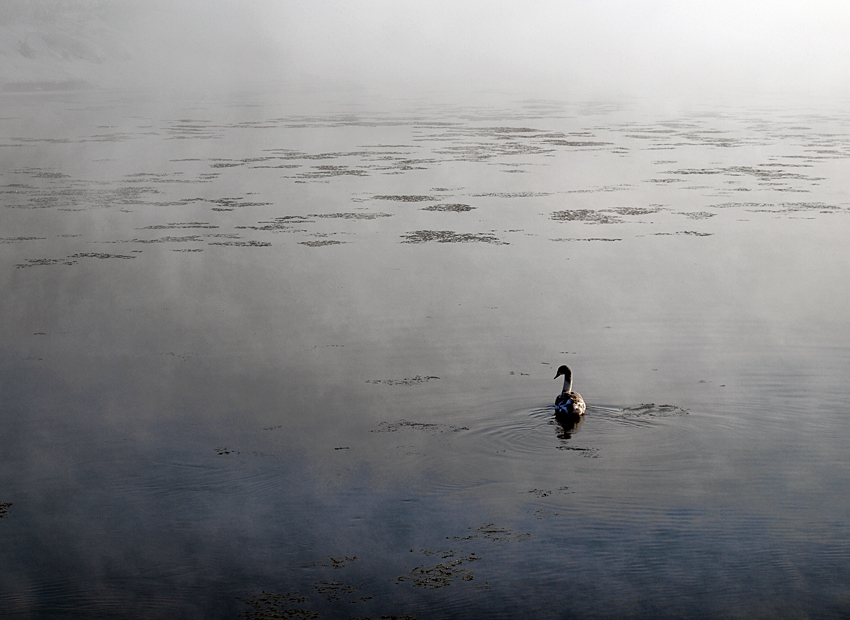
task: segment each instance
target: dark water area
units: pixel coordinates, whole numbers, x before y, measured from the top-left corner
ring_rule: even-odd
[[[439,105],[426,101],[306,104],[279,92],[151,100],[137,93],[4,93],[0,129],[0,254],[3,294],[0,353],[0,612],[8,618],[668,618],[839,617],[850,615],[850,464],[847,459],[850,274],[850,116],[841,105],[661,108],[640,104],[515,100]],[[589,411],[576,426],[554,418],[555,368],[569,363]]]

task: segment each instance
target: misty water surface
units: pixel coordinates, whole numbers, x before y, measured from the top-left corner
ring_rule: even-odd
[[[7,617],[329,618],[832,617],[850,613],[847,415],[850,116],[839,107],[696,107],[664,111],[636,105],[520,100],[437,105],[427,101],[305,104],[280,93],[150,100],[136,93],[5,93],[0,123],[2,288],[0,494],[0,606]],[[552,417],[556,367],[567,362],[590,409],[579,427],[564,427]]]

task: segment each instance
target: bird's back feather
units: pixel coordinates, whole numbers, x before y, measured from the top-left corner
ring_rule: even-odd
[[[575,415],[583,415],[586,409],[586,405],[581,395],[576,392],[563,392],[556,398],[555,405],[556,410]]]

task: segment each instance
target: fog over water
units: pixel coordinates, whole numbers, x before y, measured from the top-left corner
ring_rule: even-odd
[[[611,96],[621,95],[706,97],[773,94],[848,93],[850,46],[843,28],[850,18],[850,8],[840,2],[684,2],[651,0],[642,2],[604,0],[600,2],[375,2],[262,3],[205,3],[201,12],[184,3],[164,12],[174,30],[164,25],[165,52],[188,61],[179,71],[209,71],[208,57],[226,68],[217,78],[227,79],[227,58],[237,61],[241,75],[263,79],[272,76],[350,82],[382,91],[448,89],[494,88],[536,94]],[[162,24],[159,19],[153,29],[141,31],[159,47]],[[163,55],[155,65],[167,71],[170,64]]]
[[[10,0],[0,5],[0,543],[0,618],[364,619],[845,617],[850,614],[850,479],[847,370],[850,359],[850,181],[850,42],[844,33],[850,7],[830,2],[366,2]],[[554,415],[558,365],[569,364],[589,409],[582,419]]]
[[[774,0],[701,2],[665,0],[577,2],[437,1],[423,2],[378,0],[349,2],[325,0],[310,2],[258,0],[250,2],[200,1],[66,0],[54,3],[9,0],[0,16],[5,35],[2,77],[45,71],[85,74],[95,82],[168,88],[178,86],[217,90],[282,80],[293,86],[357,88],[400,97],[414,93],[453,95],[496,89],[535,96],[626,96],[728,99],[773,96],[846,95],[850,86],[850,46],[843,30],[850,16],[846,3],[824,0],[804,3]],[[46,35],[47,43],[39,45],[40,35]]]

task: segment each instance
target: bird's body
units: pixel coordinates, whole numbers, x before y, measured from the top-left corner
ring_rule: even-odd
[[[557,397],[555,401],[555,410],[556,414],[565,414],[575,416],[582,416],[586,410],[586,405],[580,394],[572,390],[572,372],[568,366],[562,365],[558,370],[555,379],[562,375],[564,376],[564,385],[562,391]]]

